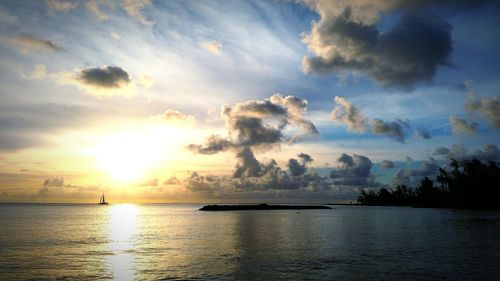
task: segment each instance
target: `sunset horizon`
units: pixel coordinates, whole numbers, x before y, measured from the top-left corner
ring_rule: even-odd
[[[500,109],[497,49],[500,37],[497,31],[483,27],[495,25],[498,6],[487,1],[409,4],[405,1],[357,1],[355,5],[345,1],[233,1],[221,6],[215,3],[136,1],[52,1],[1,2],[2,101],[0,144],[0,202],[95,202],[104,191],[112,202],[355,202],[361,189],[371,190],[403,184],[416,187],[422,178],[436,176],[439,168],[446,167],[451,159],[478,159],[484,161],[499,161]]]
[[[0,280],[218,280],[222,281],[357,280],[467,280],[500,280],[500,37],[500,1],[481,0],[0,0]]]

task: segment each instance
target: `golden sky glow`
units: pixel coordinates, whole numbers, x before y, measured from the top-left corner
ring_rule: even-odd
[[[322,201],[354,201],[360,188],[376,188],[398,184],[415,185],[421,176],[431,176],[451,158],[475,158],[500,161],[499,83],[497,53],[500,37],[499,31],[483,27],[497,25],[497,14],[485,3],[465,5],[448,1],[422,4],[418,10],[402,1],[331,1],[230,1],[226,6],[214,1],[2,1],[0,8],[0,202],[96,202],[104,190],[111,202]],[[466,13],[471,7],[482,16],[473,19]]]

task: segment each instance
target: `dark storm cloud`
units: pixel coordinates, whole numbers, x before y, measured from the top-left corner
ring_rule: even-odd
[[[196,144],[192,144],[188,146],[191,151],[202,154],[213,154],[219,152],[230,150],[240,151],[246,147],[253,147],[264,149],[279,145],[284,142],[296,142],[300,137],[320,134],[313,123],[305,118],[305,114],[307,109],[307,101],[293,96],[284,96],[276,94],[265,100],[252,100],[237,104],[233,106],[223,105],[221,113],[225,120],[226,126],[229,131],[229,135],[225,138],[215,135],[210,136],[203,145]],[[285,136],[284,130],[288,127],[300,128],[303,133],[299,135],[289,136]]]
[[[488,97],[479,97],[473,96],[466,101],[465,108],[470,112],[477,112],[483,115],[489,122],[492,127],[497,129],[500,128],[500,96]]]
[[[262,175],[263,171],[262,165],[255,157],[251,149],[246,146],[244,149],[236,154],[236,158],[237,158],[239,163],[237,165],[233,175],[234,179],[235,178],[258,177]]]
[[[329,176],[334,184],[341,185],[348,185],[364,187],[369,186],[376,186],[375,178],[371,171],[372,165],[372,161],[367,157],[362,155],[358,155],[354,154],[353,156],[343,153],[337,160],[339,166],[335,169],[330,172]]]
[[[299,162],[297,159],[292,158],[288,160],[288,164],[287,165],[291,175],[294,176],[299,176],[303,175],[306,171],[306,170],[305,166],[300,163]]]
[[[380,134],[394,139],[399,142],[404,143],[407,131],[410,127],[409,120],[404,120],[398,119],[394,121],[387,122],[377,118],[373,119],[371,124],[372,126],[372,133],[376,134]]]
[[[276,144],[282,142],[283,136],[281,130],[277,128],[271,126],[265,125],[263,120],[259,118],[252,117],[238,116],[232,120],[231,128],[233,132],[235,132],[237,136],[237,140],[238,144],[245,146],[253,146],[260,145],[264,146]]]
[[[313,158],[309,155],[304,153],[300,153],[297,155],[303,164],[308,164],[312,162],[313,160]]]
[[[477,134],[479,126],[480,125],[475,122],[471,122],[469,123],[468,124],[466,120],[455,116],[450,116],[449,119],[452,129],[455,134],[467,134],[471,135],[473,134]]]
[[[349,9],[346,9],[342,15],[326,25],[320,28],[324,29],[316,32],[317,36],[326,38],[315,39],[326,45],[322,48],[329,48],[332,44],[339,43],[339,51],[324,56],[304,57],[303,66],[306,73],[318,73],[339,72],[349,70],[359,71],[367,74],[385,86],[397,86],[412,87],[415,83],[423,81],[431,82],[439,66],[449,66],[452,51],[451,28],[449,24],[429,15],[406,15],[391,31],[384,33],[380,32],[374,25],[366,25],[355,22]],[[309,45],[313,43],[306,40]]]
[[[384,86],[401,86],[410,89],[415,83],[432,81],[439,67],[447,67],[452,66],[450,60],[453,49],[451,36],[452,26],[436,16],[429,11],[432,6],[451,7],[460,9],[468,6],[454,1],[390,1],[312,1],[304,0],[307,5],[318,12],[321,19],[317,22],[313,22],[310,33],[304,36],[303,40],[308,46],[313,55],[304,57],[303,62],[303,68],[306,73],[341,73],[347,71],[358,71],[371,77]],[[381,18],[394,12],[398,13],[399,20],[387,31],[380,31],[378,25]],[[478,5],[469,3],[469,7]]]
[[[300,153],[299,155],[298,153],[299,160],[292,158],[289,159],[287,165],[291,175],[296,177],[297,176],[302,176],[307,170],[307,165],[313,161],[312,157],[309,155],[304,153]]]
[[[100,88],[119,88],[129,83],[130,79],[129,75],[126,71],[119,67],[113,66],[107,66],[102,68],[99,67],[82,69],[78,75],[78,79],[84,84],[95,87]]]

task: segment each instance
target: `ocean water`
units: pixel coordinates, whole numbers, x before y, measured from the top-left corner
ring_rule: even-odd
[[[201,205],[156,204],[148,205],[52,205],[0,204],[0,280],[500,280],[500,212],[408,208],[333,206],[332,210],[206,212],[196,211]]]

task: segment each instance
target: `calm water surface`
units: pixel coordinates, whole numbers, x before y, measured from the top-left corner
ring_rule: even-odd
[[[500,280],[500,212],[467,211],[379,207],[360,207],[336,206],[333,210],[208,212],[196,211],[201,205],[30,205],[0,204],[0,280],[280,280]]]

